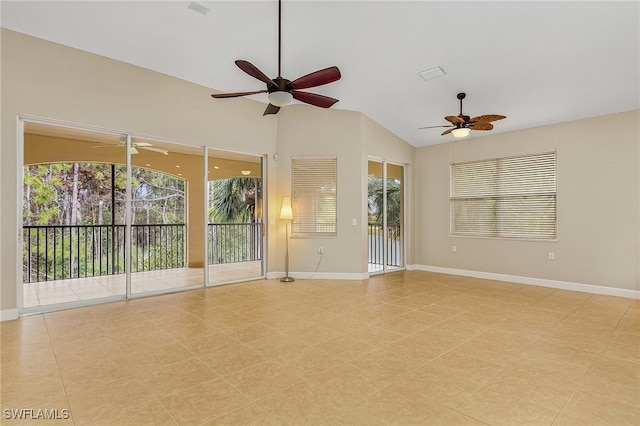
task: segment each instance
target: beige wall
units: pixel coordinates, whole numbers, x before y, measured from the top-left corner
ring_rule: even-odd
[[[415,264],[519,276],[639,291],[639,228],[640,182],[639,167],[640,123],[638,110],[618,114],[465,140],[460,140],[418,149],[416,157],[417,168],[415,186],[421,193],[416,199],[416,211],[420,212],[416,228]],[[449,163],[461,161],[541,152],[557,150],[558,177],[557,190],[557,214],[558,242],[513,241],[449,236]],[[548,252],[555,252],[555,260],[548,260]],[[454,254],[450,249],[453,245],[458,249]]]
[[[325,238],[295,237],[290,240],[290,270],[302,272],[314,272],[319,261],[318,247],[323,247],[323,255],[318,272],[319,276],[330,274],[337,276],[358,278],[367,276],[367,201],[365,196],[367,192],[368,156],[408,165],[407,181],[412,181],[411,170],[415,148],[393,134],[361,113],[329,109],[327,110],[297,106],[291,106],[281,111],[278,125],[277,148],[278,204],[274,208],[279,209],[282,195],[290,195],[291,156],[336,155],[338,160],[338,236]],[[283,264],[273,265],[272,270],[282,270]],[[406,197],[411,201],[411,193]]]
[[[277,163],[278,187],[277,209],[279,209],[282,195],[290,195],[291,156],[338,155],[338,201],[338,236],[321,238],[295,237],[290,240],[290,271],[313,272],[319,259],[317,252],[318,247],[323,247],[324,253],[319,272],[360,274],[366,271],[363,267],[363,257],[366,266],[365,250],[366,246],[360,245],[361,226],[352,226],[352,218],[356,218],[360,225],[362,192],[360,192],[363,171],[360,166],[362,153],[360,138],[360,113],[326,109],[314,109],[296,105],[286,108],[279,113],[278,137],[277,152],[279,159]],[[284,270],[284,264],[279,264],[275,270]]]

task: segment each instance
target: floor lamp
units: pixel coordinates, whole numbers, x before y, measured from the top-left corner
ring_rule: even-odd
[[[286,229],[286,255],[285,259],[286,269],[286,275],[279,280],[282,282],[292,282],[296,280],[289,276],[289,245],[288,247],[289,235],[288,224],[293,218],[291,203],[291,200],[289,196],[285,196],[283,199],[280,214],[280,219],[285,221]]]

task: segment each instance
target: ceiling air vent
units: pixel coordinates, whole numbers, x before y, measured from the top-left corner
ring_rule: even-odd
[[[418,73],[425,81],[431,80],[445,75],[446,73],[441,67],[437,66],[435,67],[434,67]]]

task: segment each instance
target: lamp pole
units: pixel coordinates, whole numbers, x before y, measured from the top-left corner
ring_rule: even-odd
[[[288,244],[289,236],[288,226],[289,220],[285,220],[286,232],[286,253],[285,257],[286,275],[279,280],[282,282],[291,282],[295,281],[294,278],[289,276],[289,248]]]
[[[292,282],[296,280],[289,276],[289,247],[288,243],[289,239],[289,231],[288,227],[289,221],[293,219],[293,214],[291,204],[291,198],[286,195],[283,199],[280,214],[280,219],[285,220],[286,240],[286,252],[285,257],[286,275],[279,280],[282,282]]]

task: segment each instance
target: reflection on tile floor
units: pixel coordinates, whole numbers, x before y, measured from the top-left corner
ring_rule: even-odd
[[[381,264],[368,263],[368,272],[371,273],[379,273],[384,271],[384,266]],[[387,265],[387,272],[392,272],[395,270],[400,269],[403,267],[391,265]]]
[[[23,306],[26,308],[95,299],[125,294],[125,274],[61,280],[23,284]],[[133,273],[131,283],[133,294],[158,291],[176,288],[202,285],[204,281],[204,268],[177,268],[163,270]],[[246,279],[257,278],[261,277],[261,261],[256,261],[215,265],[209,266],[209,277],[210,283],[215,284],[230,282]]]
[[[460,425],[464,424],[561,425],[640,425],[640,301],[629,299],[424,272],[404,271],[359,281],[331,280],[297,280],[293,283],[265,280],[201,289],[30,316],[1,323],[1,410],[48,409],[70,418],[55,421],[55,425],[139,425],[143,424],[202,425],[292,424],[297,425]],[[3,425],[21,423],[2,418]]]

